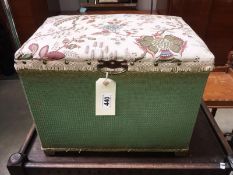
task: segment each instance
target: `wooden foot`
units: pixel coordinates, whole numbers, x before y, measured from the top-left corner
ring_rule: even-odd
[[[176,157],[184,157],[188,156],[189,152],[188,150],[186,151],[176,152],[174,153]]]
[[[49,150],[44,150],[44,153],[48,156],[54,156],[55,155],[55,151]]]

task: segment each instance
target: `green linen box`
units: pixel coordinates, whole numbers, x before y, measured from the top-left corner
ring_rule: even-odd
[[[91,15],[57,16],[48,18],[44,23],[15,54],[15,67],[20,76],[30,108],[42,144],[42,148],[46,151],[156,151],[174,152],[187,151],[199,108],[203,91],[209,72],[213,69],[214,57],[205,44],[191,28],[179,17],[172,16],[152,15],[117,14],[115,15]],[[102,90],[113,85],[108,93],[103,93]],[[97,79],[102,78],[99,86]],[[109,105],[112,110],[109,114]]]

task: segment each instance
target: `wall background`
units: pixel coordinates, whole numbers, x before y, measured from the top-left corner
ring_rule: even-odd
[[[80,5],[80,1],[78,0],[59,0],[60,4],[61,11],[77,11],[79,9]]]
[[[57,0],[47,0],[48,8],[49,11],[51,15],[58,15],[56,14],[60,12],[60,2]]]
[[[137,7],[138,10],[150,10],[151,8],[151,0],[138,0]],[[154,1],[153,4],[153,10],[157,9],[156,8],[157,0],[152,0]]]
[[[80,6],[80,2],[86,2],[86,0],[59,0],[60,4],[61,11],[76,11],[78,10]],[[151,0],[138,0],[138,3],[137,8],[140,10],[150,10]],[[154,5],[153,9],[155,10],[156,8],[157,0],[152,0],[154,1]],[[47,0],[50,1],[57,1],[55,0]],[[90,0],[90,2],[92,2],[95,0]]]

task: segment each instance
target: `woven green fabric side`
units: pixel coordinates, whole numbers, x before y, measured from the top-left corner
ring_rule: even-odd
[[[64,72],[40,71],[36,72],[30,71],[22,71],[20,73],[30,106],[42,144],[43,148],[67,148],[90,149],[123,149],[127,150],[140,149],[184,149],[188,148],[199,107],[203,90],[208,74],[208,73],[145,73],[128,72],[118,75],[113,75],[109,77],[117,82],[116,112],[116,116],[95,116],[95,83],[98,78],[103,78],[104,74],[93,72]]]

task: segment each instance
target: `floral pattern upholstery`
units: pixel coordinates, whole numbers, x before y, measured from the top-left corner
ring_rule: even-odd
[[[48,18],[44,23],[22,46],[15,54],[16,68],[20,68],[20,64],[23,60],[23,64],[30,63],[31,66],[33,61],[60,62],[63,60],[64,64],[68,62],[76,62],[106,60],[126,60],[129,62],[140,60],[143,62],[150,62],[157,63],[164,62],[168,63],[181,62],[193,62],[212,66],[214,62],[214,57],[205,44],[191,28],[179,17],[172,16],[152,15],[118,14],[113,15],[90,15],[58,16]],[[28,67],[24,64],[23,68]]]

